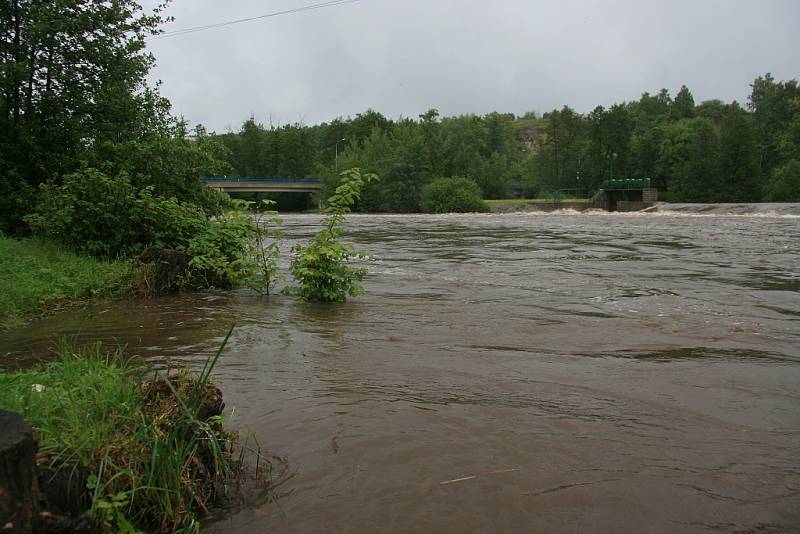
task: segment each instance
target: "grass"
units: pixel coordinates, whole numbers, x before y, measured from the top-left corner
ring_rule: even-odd
[[[156,378],[150,369],[125,359],[122,350],[106,352],[99,343],[81,349],[65,346],[59,347],[57,360],[42,367],[14,373],[0,373],[0,408],[21,414],[33,426],[39,445],[39,455],[54,473],[79,473],[85,481],[88,506],[85,515],[99,532],[193,532],[199,529],[196,517],[227,492],[228,484],[237,474],[237,464],[229,456],[235,436],[223,431],[219,415],[208,415],[221,410],[221,394],[208,378],[222,347],[198,376],[184,372]],[[218,409],[209,411],[208,406],[216,402]]]
[[[0,236],[0,329],[6,328],[56,305],[110,295],[124,287],[130,270],[127,262],[106,262],[74,254],[52,243],[37,239],[16,239]]]

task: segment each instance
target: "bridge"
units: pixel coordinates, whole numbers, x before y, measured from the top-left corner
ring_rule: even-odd
[[[321,180],[312,179],[279,178],[273,177],[203,176],[203,180],[208,187],[218,189],[228,193],[238,192],[247,193],[259,192],[304,193],[312,193],[320,191],[322,187]]]

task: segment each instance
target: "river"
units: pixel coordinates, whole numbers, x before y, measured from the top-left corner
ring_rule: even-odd
[[[209,532],[653,532],[798,532],[800,527],[800,220],[798,206],[759,211],[686,208],[643,214],[576,213],[424,216],[420,215],[352,215],[347,224],[347,239],[371,254],[365,295],[344,304],[301,304],[286,296],[261,297],[246,291],[172,296],[148,302],[122,302],[68,312],[7,333],[0,343],[7,362],[40,357],[59,336],[115,341],[158,363],[201,365],[234,322],[238,325],[214,374],[225,395],[230,427],[256,436],[264,451],[284,460],[275,467],[277,487],[268,497],[251,497],[241,507],[205,525]],[[287,243],[308,237],[318,227],[318,215],[291,215],[286,218]]]

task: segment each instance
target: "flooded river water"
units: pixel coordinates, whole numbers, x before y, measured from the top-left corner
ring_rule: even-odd
[[[253,433],[268,452],[285,459],[285,471],[272,499],[250,499],[245,506],[205,526],[209,532],[293,532],[800,532],[800,218],[789,215],[696,215],[688,213],[351,216],[346,238],[373,255],[365,295],[342,305],[301,304],[286,296],[261,297],[247,292],[175,296],[148,302],[123,302],[60,315],[4,335],[0,350],[19,360],[41,352],[61,334],[120,341],[147,358],[200,365],[234,322],[238,325],[214,374],[224,393],[230,425],[244,434]],[[317,228],[318,216],[297,214],[286,219],[288,240],[305,239]]]

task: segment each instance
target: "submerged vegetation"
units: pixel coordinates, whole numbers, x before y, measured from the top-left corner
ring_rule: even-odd
[[[198,530],[197,516],[226,497],[237,477],[239,465],[230,455],[236,436],[223,430],[220,415],[223,405],[220,393],[209,377],[220,352],[196,375],[185,372],[156,376],[148,367],[136,365],[119,350],[106,352],[99,343],[79,349],[67,345],[59,348],[57,360],[40,367],[14,373],[0,373],[0,408],[20,414],[33,426],[39,445],[39,461],[44,488],[51,505],[58,501],[63,509],[52,510],[65,515],[84,514],[99,532],[116,532]]]
[[[359,268],[348,265],[348,261],[364,256],[354,250],[353,246],[340,241],[344,219],[354,203],[358,200],[365,185],[378,180],[375,174],[362,174],[359,169],[351,169],[341,173],[341,180],[334,194],[328,198],[322,227],[307,245],[297,244],[293,250],[295,255],[291,263],[291,271],[298,285],[292,290],[301,301],[344,302],[348,297],[363,294],[362,282],[368,271],[364,268]]]
[[[471,180],[461,177],[440,178],[428,184],[422,189],[420,206],[423,212],[434,213],[475,212],[483,212],[488,211],[488,205],[483,201],[479,185]]]

